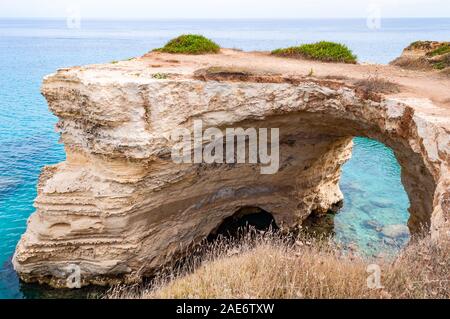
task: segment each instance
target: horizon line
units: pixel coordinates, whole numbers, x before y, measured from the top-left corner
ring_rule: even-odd
[[[352,20],[350,19],[359,20],[365,20],[368,18],[365,16],[361,17],[275,17],[253,17],[245,18],[247,17],[234,18],[230,17],[214,18],[197,17],[191,18],[176,18],[178,17],[170,18],[157,18],[153,17],[145,18],[130,18],[108,17],[94,17],[82,18],[82,20],[102,20],[109,21],[113,20],[120,21],[145,21],[152,20],[156,21],[185,20],[321,20],[325,19],[330,20]],[[0,16],[0,19],[7,19],[48,20],[64,20],[68,18],[64,16],[58,17],[30,17],[22,16],[12,17]],[[382,20],[391,19],[450,19],[450,16],[434,17],[436,16],[399,16],[397,17],[388,17],[382,18]]]

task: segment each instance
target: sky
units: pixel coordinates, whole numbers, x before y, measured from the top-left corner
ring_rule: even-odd
[[[450,17],[450,0],[444,0],[149,0],[27,0],[0,0],[0,17],[16,18],[21,17],[48,18],[65,18],[74,12],[78,12],[83,19],[140,19],[219,18],[319,18],[349,18],[366,17],[374,12],[379,12],[383,18],[402,17]]]

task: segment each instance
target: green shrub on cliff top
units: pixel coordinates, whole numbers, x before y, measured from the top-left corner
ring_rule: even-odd
[[[164,47],[154,50],[156,51],[169,53],[180,54],[197,54],[218,53],[221,47],[209,39],[201,35],[188,34],[186,35],[182,35],[169,41]]]
[[[450,45],[446,44],[445,44],[428,53],[427,55],[432,57],[445,54],[450,53]]]
[[[306,44],[298,46],[274,50],[271,54],[278,56],[296,58],[303,58],[328,62],[356,63],[357,58],[348,47],[342,44],[332,42],[322,41],[316,43],[310,44]]]

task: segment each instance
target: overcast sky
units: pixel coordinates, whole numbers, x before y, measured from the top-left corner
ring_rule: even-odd
[[[152,0],[148,1],[140,0],[0,0],[0,17],[42,17],[63,18],[75,10],[79,10],[83,19],[97,18],[110,19],[131,19],[204,18],[332,18],[365,17],[378,6],[383,18],[396,17],[450,17],[450,0],[297,0],[167,0]]]

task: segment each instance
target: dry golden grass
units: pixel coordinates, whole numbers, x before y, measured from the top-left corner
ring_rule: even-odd
[[[360,80],[355,83],[355,85],[369,93],[383,93],[387,94],[394,93],[398,93],[400,90],[399,85],[392,82],[386,79],[381,78],[377,76],[371,76],[366,79]]]
[[[416,241],[404,250],[395,259],[369,260],[359,257],[348,251],[344,251],[329,241],[320,241],[307,239],[299,240],[286,239],[276,235],[259,235],[252,238],[248,236],[238,243],[223,241],[212,245],[202,260],[195,258],[181,269],[163,274],[153,281],[152,285],[147,287],[116,287],[109,292],[107,298],[176,298],[359,298],[450,298],[450,247],[448,241],[437,246],[428,238]],[[367,270],[368,264],[377,263],[381,269],[381,284],[385,288],[375,289],[368,288],[367,281],[370,274]]]

